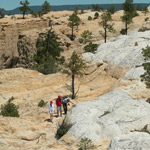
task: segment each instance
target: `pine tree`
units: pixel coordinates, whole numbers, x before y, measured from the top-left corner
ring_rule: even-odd
[[[146,15],[149,11],[148,12],[148,7],[146,5],[144,8],[143,6],[143,11],[145,15],[146,17]]]
[[[105,32],[101,31],[100,34],[104,37],[104,41],[106,44],[107,37],[107,33],[110,32],[115,32],[114,28],[113,27],[114,24],[110,22],[112,22],[112,18],[110,13],[107,11],[105,12],[101,15],[101,22],[99,22],[99,25],[103,27],[104,31]]]
[[[50,12],[50,4],[46,1],[45,1],[42,6],[42,10],[43,14],[48,14],[46,13]]]
[[[21,1],[20,0],[20,5],[23,5],[18,9],[23,12],[23,19],[25,19],[25,13],[28,11],[30,11],[30,8],[27,6],[31,3],[28,2],[28,0],[23,1],[25,2]]]
[[[3,12],[5,10],[1,8],[0,9],[0,19],[4,18],[4,16],[5,16]]]
[[[123,20],[121,21],[125,23],[125,34],[127,35],[128,30],[128,26],[132,21],[132,20],[137,14],[136,10],[133,3],[133,0],[125,0],[125,1],[122,6],[124,11],[124,15],[120,18]]]
[[[85,63],[80,56],[79,57],[75,51],[72,53],[72,55],[66,63],[64,63],[64,66],[63,73],[70,75],[72,79],[72,87],[71,85],[72,89],[72,98],[73,100],[76,96],[75,91],[75,86],[74,88],[75,82],[74,84],[75,80],[75,77],[79,75],[79,76],[83,75],[83,72],[86,67]]]
[[[69,16],[68,22],[69,20],[68,26],[72,29],[71,40],[74,40],[74,27],[77,26],[78,27],[80,23],[81,20],[80,19],[77,15],[73,13],[71,16]]]
[[[61,53],[63,49],[61,48],[60,47],[60,42],[57,41],[58,39],[57,35],[52,31],[50,29],[47,33],[46,37],[44,39],[42,38],[38,38],[36,45],[37,49],[37,52],[34,57],[34,61],[36,62],[36,65],[32,68],[44,74],[56,73],[61,68],[59,67],[64,61],[64,57],[61,57],[60,54]]]

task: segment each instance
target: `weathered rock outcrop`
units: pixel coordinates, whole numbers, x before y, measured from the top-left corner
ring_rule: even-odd
[[[22,67],[29,68],[31,64],[30,62],[30,58],[32,58],[34,53],[35,53],[35,49],[36,41],[32,40],[34,36],[30,37],[24,35],[27,35],[22,33],[25,31],[27,31],[32,32],[33,36],[35,34],[34,32],[38,32],[33,30],[36,30],[34,29],[41,30],[41,28],[46,28],[50,25],[48,25],[49,19],[33,19],[35,20],[31,20],[27,21],[25,20],[21,22],[12,22],[14,23],[2,22],[0,24],[0,31],[1,29],[0,36],[0,69],[18,67],[18,66]]]
[[[144,61],[144,59],[141,52],[142,52],[142,48],[144,48],[148,45],[150,45],[150,31],[143,32],[139,32],[135,31],[130,33],[128,34],[130,35],[122,35],[118,37],[114,38],[111,39],[112,42],[109,42],[105,44],[103,44],[99,46],[97,51],[96,54],[93,54],[83,55],[85,60],[90,61],[93,63],[96,63],[102,61],[107,63],[108,65],[106,68],[106,70],[110,72],[112,75],[113,76],[118,78],[120,77],[127,71],[133,67],[142,65],[142,64]]]
[[[127,135],[123,135],[119,137],[115,138],[112,140],[110,145],[108,149],[109,150],[130,150],[128,149],[133,150],[149,150],[150,146],[150,135],[148,133],[134,132],[135,133],[130,133]]]
[[[72,126],[68,133],[67,132],[68,135],[76,138],[76,139],[84,137],[87,137],[91,139],[96,142],[99,142],[100,140],[109,139],[113,139],[113,138],[122,136],[124,134],[129,134],[129,133],[134,131],[144,129],[145,125],[150,124],[150,119],[149,117],[150,113],[149,108],[150,110],[150,106],[147,102],[139,100],[133,99],[126,93],[122,91],[114,91],[109,93],[108,93],[101,96],[96,100],[95,100],[88,102],[78,104],[75,108],[73,108],[68,117],[68,121]]]

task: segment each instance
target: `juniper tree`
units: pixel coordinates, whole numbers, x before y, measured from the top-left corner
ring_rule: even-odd
[[[101,22],[99,22],[99,25],[103,27],[104,32],[102,31],[100,31],[100,34],[104,37],[104,41],[106,44],[107,36],[108,32],[115,32],[114,28],[113,27],[114,23],[113,25],[112,20],[111,14],[107,11],[105,11],[101,16]]]
[[[30,9],[28,6],[30,3],[29,4],[28,0],[24,0],[26,1],[20,1],[20,5],[23,5],[18,9],[23,12],[23,19],[25,19],[25,13],[31,10]]]
[[[75,78],[76,76],[80,76],[83,75],[83,72],[86,67],[85,63],[79,55],[78,57],[78,54],[74,51],[69,59],[65,64],[64,62],[64,66],[63,73],[70,75],[72,79],[71,90],[72,88],[71,92],[72,90],[72,98],[73,100],[76,96],[75,91]]]
[[[77,15],[73,13],[71,16],[69,16],[68,22],[69,20],[68,26],[72,29],[71,40],[74,40],[74,28],[75,26],[78,27],[80,23],[81,20],[80,19]]]

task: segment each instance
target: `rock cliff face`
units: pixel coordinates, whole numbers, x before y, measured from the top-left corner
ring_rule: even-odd
[[[36,42],[33,35],[35,35],[37,31],[48,27],[48,24],[49,20],[47,19],[38,19],[34,20],[19,22],[12,22],[14,23],[2,22],[0,24],[0,31],[1,29],[0,36],[0,69],[18,67],[22,67],[29,68],[31,64],[30,61],[31,57],[32,58],[36,51],[35,44]],[[24,34],[25,31],[32,32],[32,37],[29,37]]]

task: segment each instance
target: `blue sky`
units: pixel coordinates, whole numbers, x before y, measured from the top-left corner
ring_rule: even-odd
[[[62,5],[77,4],[109,4],[113,3],[111,4],[118,3],[122,3],[126,0],[46,0],[52,5]],[[19,4],[21,0],[4,0],[0,0],[0,8],[3,8],[7,10],[10,10],[20,6],[20,4]],[[37,5],[41,5],[43,4],[45,0],[27,0],[30,2],[30,6]],[[134,3],[150,3],[150,0],[134,0]],[[25,0],[22,0],[23,1]]]

